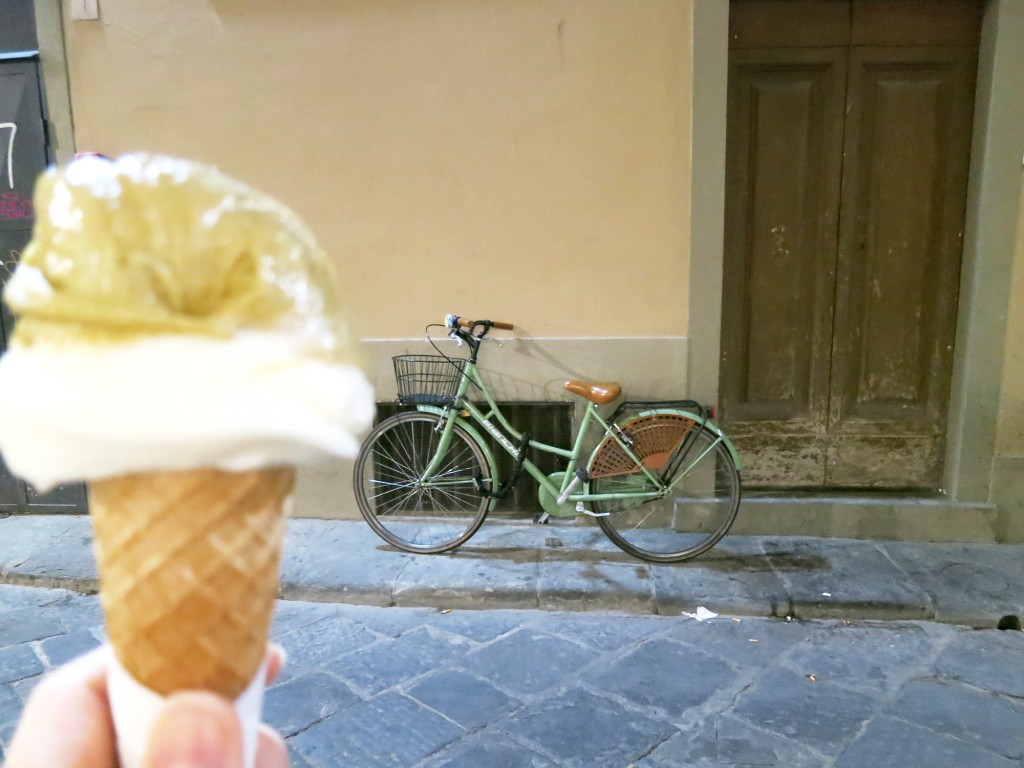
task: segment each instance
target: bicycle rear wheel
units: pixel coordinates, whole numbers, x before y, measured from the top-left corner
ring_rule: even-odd
[[[681,561],[698,556],[712,547],[728,532],[737,514],[741,494],[739,473],[728,449],[718,434],[693,422],[693,433],[687,436],[683,445],[685,454],[676,471],[666,484],[670,487],[663,497],[647,501],[627,498],[594,502],[595,511],[609,515],[597,518],[602,530],[615,544],[628,553],[645,560],[664,563]],[[635,493],[653,491],[659,489],[641,471],[591,479],[590,493]],[[629,434],[629,423],[622,425],[624,433]],[[592,466],[598,463],[599,455],[595,455]]]
[[[455,548],[470,538],[485,520],[491,499],[480,493],[478,479],[484,489],[492,489],[492,474],[480,444],[465,430],[456,423],[449,443],[432,477],[424,479],[423,475],[440,448],[439,416],[418,412],[404,412],[389,418],[376,427],[363,444],[355,463],[354,478],[355,494],[361,514],[374,531],[393,546],[411,553],[439,553]]]

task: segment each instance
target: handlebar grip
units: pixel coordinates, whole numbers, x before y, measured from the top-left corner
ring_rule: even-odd
[[[503,330],[514,331],[514,325],[510,323],[495,321],[489,321],[491,327]],[[461,317],[457,318],[457,323],[460,327],[467,328],[471,328],[478,323],[483,321],[467,320]]]

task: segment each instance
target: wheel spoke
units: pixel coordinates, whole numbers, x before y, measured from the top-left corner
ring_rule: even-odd
[[[657,562],[675,562],[697,556],[711,547],[729,530],[737,510],[740,492],[739,475],[720,435],[703,427],[693,437],[686,463],[668,480],[661,498],[641,501],[615,500],[595,503],[599,511],[612,513],[598,519],[599,525],[617,546],[636,556]],[[652,491],[649,483],[640,482],[632,475],[625,478],[596,478],[591,485],[592,493]],[[628,422],[622,427],[628,432]]]
[[[452,548],[470,536],[482,522],[488,507],[488,499],[479,493],[476,478],[489,482],[490,472],[483,453],[474,440],[456,425],[443,455],[437,455],[442,440],[436,416],[411,412],[396,416],[381,424],[367,440],[356,461],[356,496],[363,516],[378,534],[397,547],[415,552],[437,552]],[[436,466],[430,477],[423,476],[432,463]]]

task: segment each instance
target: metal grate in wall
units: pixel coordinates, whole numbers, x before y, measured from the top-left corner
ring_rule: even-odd
[[[533,440],[560,447],[570,447],[572,436],[573,404],[568,402],[517,402],[499,402],[500,408],[510,422],[518,429],[528,432]],[[538,483],[524,470],[515,487],[505,498],[500,500],[492,514],[510,518],[531,517],[541,509],[537,500]],[[566,464],[565,459],[531,448],[530,459],[546,474],[563,470]],[[481,429],[496,459],[500,478],[505,479],[512,473],[514,462],[510,455]],[[377,404],[377,422],[408,408],[393,402]]]

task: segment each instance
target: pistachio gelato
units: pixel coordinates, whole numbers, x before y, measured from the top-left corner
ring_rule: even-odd
[[[8,351],[0,361],[0,450],[12,470],[42,490],[55,484],[138,472],[213,467],[234,471],[305,462],[327,455],[352,456],[358,448],[357,435],[371,423],[374,393],[360,370],[342,313],[330,264],[299,217],[278,202],[207,166],[162,156],[133,153],[114,160],[88,156],[40,176],[35,192],[36,227],[3,297],[18,318]]]

